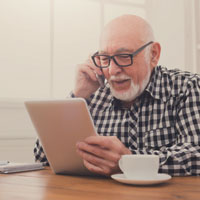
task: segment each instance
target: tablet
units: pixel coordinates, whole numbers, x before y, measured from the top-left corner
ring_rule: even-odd
[[[43,148],[45,154],[54,173],[59,174],[65,174],[88,175],[92,175],[92,173],[84,167],[82,159],[76,152],[76,143],[83,140],[89,136],[97,136],[97,134],[91,117],[85,100],[81,98],[71,98],[64,100],[49,100],[27,101],[25,102],[25,106],[30,116],[32,122],[35,128]]]

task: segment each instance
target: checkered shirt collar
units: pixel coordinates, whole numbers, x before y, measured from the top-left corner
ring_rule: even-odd
[[[169,78],[168,74],[166,73],[162,74],[164,73],[161,71],[161,66],[158,66],[153,69],[150,81],[145,90],[146,91],[154,98],[158,100],[161,100],[165,102],[170,98],[171,94],[171,92],[170,94],[172,82]]]

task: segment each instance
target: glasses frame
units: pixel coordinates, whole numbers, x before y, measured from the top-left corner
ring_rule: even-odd
[[[116,65],[120,67],[127,67],[133,64],[133,57],[135,56],[145,48],[149,45],[153,43],[153,41],[151,41],[147,43],[132,53],[130,54],[125,53],[117,54],[111,56],[103,54],[98,54],[98,52],[97,52],[92,56],[91,57],[96,67],[101,68],[108,68],[110,65],[111,60],[113,60]],[[118,64],[115,58],[115,56],[121,56],[119,55],[124,56],[130,56],[131,60],[131,63],[127,65],[122,65]],[[106,66],[101,66],[97,65],[96,60],[95,62],[95,57],[97,56],[106,56],[108,59],[108,65]]]

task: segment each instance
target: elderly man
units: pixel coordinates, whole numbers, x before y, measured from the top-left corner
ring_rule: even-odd
[[[154,37],[153,32],[149,24],[143,19],[134,15],[124,15],[113,20],[106,25],[101,36],[99,50],[83,64],[78,65],[77,70],[75,87],[71,97],[82,97],[86,99],[98,133],[99,137],[93,136],[77,143],[77,151],[83,159],[85,166],[91,171],[99,174],[108,175],[120,172],[118,165],[118,161],[123,154],[155,154],[160,156],[160,165],[159,172],[174,175],[200,175],[200,76],[178,70],[168,70],[165,68],[157,65],[160,55],[161,48],[159,43],[154,41]],[[39,141],[36,141],[35,156],[37,161],[47,162]],[[97,76],[105,76],[106,82],[104,87],[100,87]]]

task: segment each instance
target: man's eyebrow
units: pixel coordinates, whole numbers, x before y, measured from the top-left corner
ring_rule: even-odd
[[[135,50],[131,49],[124,48],[123,47],[118,49],[113,53],[115,54],[129,52],[127,53],[131,53]],[[105,51],[99,51],[99,54],[109,54]]]
[[[116,53],[129,52],[130,53],[131,52],[132,54],[133,50],[134,49],[121,48],[118,49],[114,52]]]

